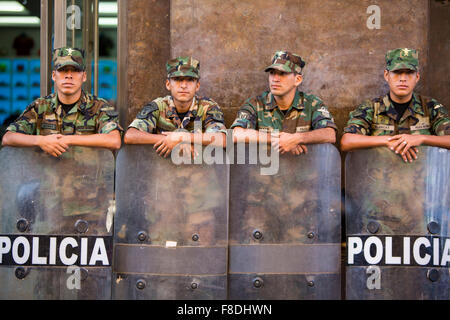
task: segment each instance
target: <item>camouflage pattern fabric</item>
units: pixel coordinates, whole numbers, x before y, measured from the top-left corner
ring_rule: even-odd
[[[317,96],[297,91],[292,104],[285,115],[279,109],[273,96],[270,92],[266,91],[260,96],[248,99],[238,112],[235,121],[230,128],[238,127],[254,129],[256,130],[263,129],[270,131],[275,130],[292,133],[299,132],[306,132],[311,130],[329,127],[333,128],[337,130],[334,120],[328,109]]]
[[[408,134],[441,135],[450,135],[450,118],[446,108],[435,100],[428,97],[422,97],[414,93],[411,103],[405,111],[399,122],[397,122],[397,113],[388,95],[363,102],[358,108],[350,113],[347,125],[344,129],[344,133],[353,133],[374,136],[385,135]]]
[[[285,72],[290,73],[294,72],[298,74],[301,74],[302,69],[306,64],[302,58],[298,55],[287,51],[277,51],[274,55],[272,59],[272,64],[265,69],[266,72],[270,70],[270,69],[274,69]]]
[[[166,64],[166,68],[168,76],[168,78],[177,77],[181,77],[185,76],[194,78],[199,79],[199,71],[200,65],[199,61],[194,59],[191,57],[178,57],[168,61]]]
[[[403,69],[407,69],[415,71],[418,71],[419,64],[418,57],[418,53],[415,49],[402,48],[395,49],[387,52],[385,57],[386,61],[386,69],[389,71],[393,71]]]
[[[73,66],[80,70],[84,71],[85,67],[84,54],[85,56],[84,50],[76,48],[65,47],[61,48],[53,50],[53,58],[52,63],[53,61],[54,70],[57,70],[63,67],[68,66]]]
[[[203,98],[194,97],[192,104],[188,112],[183,119],[179,119],[173,99],[170,95],[165,97],[156,99],[144,106],[135,119],[129,126],[145,132],[158,134],[164,131],[182,131],[186,130],[190,132],[194,132],[194,122],[201,122],[203,132],[221,132],[226,133],[226,128],[224,124],[224,118],[223,113],[218,104],[211,99],[203,97]]]
[[[47,135],[61,133],[59,134],[70,135],[74,134],[81,135],[100,133],[108,133],[114,130],[123,131],[118,122],[118,112],[105,100],[87,93],[82,92],[80,99],[66,115],[62,107],[58,102],[57,94],[52,94],[46,97],[37,99],[31,103],[19,117],[17,120],[8,126],[7,131],[15,132],[32,135]]]

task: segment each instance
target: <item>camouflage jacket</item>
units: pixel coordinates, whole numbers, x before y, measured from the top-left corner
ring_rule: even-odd
[[[254,129],[256,130],[263,129],[270,131],[275,130],[292,133],[299,132],[306,132],[311,130],[329,127],[333,128],[337,130],[334,120],[327,108],[317,96],[297,91],[292,104],[285,115],[280,111],[272,94],[266,90],[262,95],[248,99],[238,112],[235,121],[230,128],[238,127]]]
[[[450,118],[447,110],[444,106],[433,99],[419,95],[414,93],[411,103],[405,111],[399,122],[397,122],[397,113],[387,94],[386,95],[372,100],[367,100],[360,105],[354,111],[350,112],[347,125],[344,129],[344,133],[352,133],[375,136],[384,135],[409,134],[438,135],[450,135]]]
[[[99,133],[108,133],[116,129],[121,132],[123,131],[118,122],[118,114],[110,104],[104,99],[88,94],[83,91],[79,100],[67,114],[59,103],[55,93],[43,98],[39,98],[32,102],[18,118],[17,120],[8,126],[7,131],[15,132],[33,135],[47,135],[60,133],[66,135],[83,135]]]
[[[165,96],[167,97],[158,98],[147,104],[142,108],[128,128],[135,128],[145,132],[158,134],[164,131],[182,131],[186,130],[190,132],[194,132],[194,122],[201,122],[201,127],[203,132],[221,132],[226,133],[226,128],[224,124],[224,118],[223,113],[218,104],[209,98],[202,98],[194,97],[191,107],[183,119],[179,118],[172,96]]]

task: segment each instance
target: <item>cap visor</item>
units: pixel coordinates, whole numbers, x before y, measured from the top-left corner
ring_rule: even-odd
[[[414,66],[410,64],[406,64],[402,63],[401,64],[397,64],[388,69],[390,71],[395,71],[404,69],[407,70],[417,71],[417,68]]]
[[[199,79],[199,75],[193,72],[188,72],[176,71],[178,72],[174,72],[170,74],[169,73],[169,78],[178,77],[190,77],[194,78]]]
[[[272,69],[278,70],[284,72],[290,73],[293,72],[291,69],[282,64],[273,64],[267,67],[266,67],[264,71],[267,72],[271,70]]]
[[[80,65],[75,62],[71,63],[73,62],[66,62],[68,63],[64,63],[58,66],[59,67],[55,70],[58,70],[64,67],[68,66],[72,66],[79,70],[79,71],[83,71],[85,69],[80,66]]]

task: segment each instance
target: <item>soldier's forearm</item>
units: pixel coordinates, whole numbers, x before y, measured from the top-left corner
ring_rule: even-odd
[[[349,133],[345,133],[341,140],[341,150],[346,152],[357,149],[366,148],[386,146],[388,145],[388,138],[391,136],[369,136],[358,134]]]
[[[124,137],[124,143],[127,144],[154,144],[161,140],[165,138],[165,136],[161,134],[153,134],[141,131],[137,129],[133,128],[129,128],[126,133]]]
[[[61,138],[70,146],[77,146],[94,147],[98,147],[107,148],[111,150],[119,150],[121,143],[120,134],[118,130],[113,130],[112,132],[105,134],[78,135],[68,135]]]
[[[20,133],[8,131],[3,137],[2,141],[2,145],[4,146],[25,147],[33,147],[41,145],[39,143],[41,136],[31,135]]]
[[[423,135],[423,144],[425,145],[439,147],[443,148],[450,149],[450,135],[439,136],[431,135]]]
[[[246,129],[238,127],[237,127],[233,129],[233,142],[236,143],[258,143],[260,142],[271,143],[271,134],[270,132],[254,130],[255,129]]]
[[[298,144],[305,144],[328,143],[335,143],[336,141],[336,134],[334,129],[332,128],[320,128],[322,129],[318,129],[302,133],[297,133],[295,134],[297,138]]]

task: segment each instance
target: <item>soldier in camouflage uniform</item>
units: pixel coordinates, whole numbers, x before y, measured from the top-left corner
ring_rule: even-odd
[[[319,143],[334,143],[336,138],[336,126],[333,118],[328,109],[317,96],[296,90],[304,78],[301,73],[305,63],[299,55],[284,51],[277,51],[272,59],[272,64],[264,70],[269,73],[269,81],[270,91],[265,91],[259,96],[248,99],[240,109],[232,126],[233,130],[234,142],[256,142],[263,141],[269,143],[282,153],[290,152],[295,154],[299,154],[307,151],[306,144]],[[280,134],[269,134],[274,130],[280,130]],[[264,130],[270,133],[258,132],[255,130]]]
[[[405,162],[417,159],[417,147],[422,144],[450,149],[450,118],[446,108],[435,100],[415,93],[414,89],[420,78],[418,57],[418,53],[415,49],[401,48],[386,52],[386,69],[384,73],[384,77],[388,84],[390,89],[389,93],[381,97],[365,101],[351,113],[341,141],[341,147],[343,151],[349,151],[354,149],[363,148],[385,146],[402,157]]]
[[[27,147],[38,146],[47,153],[56,157],[59,156],[71,146],[80,146],[101,147],[116,150],[120,148],[121,142],[120,132],[122,131],[118,123],[118,114],[107,101],[82,91],[82,84],[86,81],[87,75],[85,70],[84,51],[76,48],[65,47],[53,50],[53,65],[52,80],[54,81],[55,93],[45,97],[38,98],[29,105],[16,121],[9,125],[1,143],[5,146]]]
[[[123,141],[128,144],[154,144],[154,147],[161,156],[167,157],[177,144],[182,143],[191,151],[193,142],[198,140],[205,145],[212,143],[224,147],[226,139],[226,129],[222,110],[216,102],[206,97],[199,98],[196,94],[200,87],[199,74],[200,62],[190,57],[178,57],[168,61],[166,65],[167,74],[166,87],[170,92],[169,96],[157,98],[144,106],[129,126]]]

